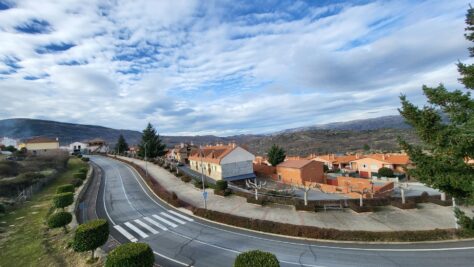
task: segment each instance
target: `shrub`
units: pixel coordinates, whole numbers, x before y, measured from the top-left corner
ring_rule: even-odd
[[[224,191],[224,196],[227,196],[232,194],[232,190],[228,188],[227,187]]]
[[[80,180],[85,180],[87,176],[87,174],[85,173],[78,172],[80,173],[74,173],[73,176],[75,178],[82,179]]]
[[[72,204],[74,200],[74,196],[73,193],[69,192],[65,192],[67,193],[62,193],[54,195],[53,198],[53,206],[56,208],[62,208],[64,211],[64,208]]]
[[[19,164],[15,161],[1,161],[0,164],[0,177],[3,177],[14,176],[18,174]]]
[[[394,175],[393,170],[389,168],[385,167],[383,167],[378,170],[378,175],[382,177],[393,177]]]
[[[83,157],[82,154],[78,154],[77,156],[78,158],[82,158]]]
[[[50,216],[49,217],[47,221],[47,224],[49,228],[57,228],[62,227],[64,228],[64,232],[67,233],[67,226],[72,220],[72,214],[68,212],[61,211],[53,214]]]
[[[75,187],[79,187],[83,184],[83,180],[78,178],[74,178],[74,180],[73,178],[71,182],[74,186]]]
[[[182,181],[186,183],[190,182],[192,179],[192,178],[186,175],[183,175],[181,178]]]
[[[183,173],[182,172],[178,172],[177,171],[176,176],[179,177],[183,176]]]
[[[279,262],[275,255],[271,253],[258,250],[254,250],[250,251],[244,252],[238,255],[234,263],[234,267],[247,267],[251,266],[270,267],[280,267]]]
[[[88,170],[88,168],[87,167],[83,167],[79,169],[79,172],[82,173],[87,174]]]
[[[154,254],[152,250],[148,244],[142,243],[127,243],[121,245],[117,247],[108,254],[107,259],[105,265],[107,267],[120,267],[124,266],[131,267],[149,267],[153,266],[154,262]]]
[[[82,157],[82,161],[87,162],[89,162],[90,159],[87,157]]]
[[[56,189],[56,194],[64,193],[69,192],[70,192],[74,193],[75,189],[73,184],[67,184],[59,186]]]
[[[0,213],[4,214],[6,211],[6,210],[5,206],[1,203],[0,204]]]
[[[220,190],[222,191],[228,188],[228,184],[227,181],[223,180],[219,180],[217,181],[216,182],[216,187],[215,185],[216,190]]]
[[[109,234],[109,228],[107,220],[103,219],[98,219],[79,225],[75,233],[72,244],[73,248],[76,252],[80,252],[91,251],[93,260],[94,254],[95,249],[101,246],[107,242]]]

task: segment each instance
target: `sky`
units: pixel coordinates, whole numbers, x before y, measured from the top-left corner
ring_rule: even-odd
[[[406,94],[410,100],[419,105],[426,102],[421,90],[422,85],[437,86],[440,82],[450,89],[461,89],[455,62],[470,62],[467,49],[470,44],[464,38],[464,20],[469,1],[460,0],[416,1],[242,1],[146,0],[124,1],[67,0],[45,1],[30,0],[18,1],[0,0],[0,119],[15,118],[30,118],[99,125],[120,129],[142,130],[150,121],[162,135],[227,135],[267,133],[297,127],[398,114],[399,94]]]

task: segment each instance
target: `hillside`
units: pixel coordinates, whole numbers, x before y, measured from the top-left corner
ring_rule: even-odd
[[[61,145],[65,145],[75,141],[81,141],[96,138],[101,138],[110,143],[115,143],[119,135],[122,133],[130,144],[138,143],[141,137],[141,133],[137,131],[112,129],[100,126],[75,124],[43,120],[29,119],[8,119],[4,120],[0,120],[0,136],[6,136],[21,139],[37,136],[59,137]]]
[[[169,148],[182,142],[192,142],[196,144],[206,144],[235,142],[244,146],[257,155],[263,155],[272,144],[277,144],[285,148],[289,155],[306,155],[312,153],[340,153],[362,149],[366,143],[373,149],[386,150],[398,150],[397,136],[401,136],[412,142],[418,142],[410,128],[400,120],[399,116],[390,116],[373,119],[323,125],[289,130],[268,135],[240,135],[224,137],[219,137],[211,135],[201,136],[161,136]],[[22,139],[34,136],[60,137],[61,146],[76,141],[86,140],[98,137],[104,139],[110,144],[114,144],[120,134],[124,135],[129,144],[136,144],[140,141],[141,133],[137,131],[112,129],[100,126],[76,124],[42,120],[26,119],[9,119],[0,121],[0,136],[5,136]]]

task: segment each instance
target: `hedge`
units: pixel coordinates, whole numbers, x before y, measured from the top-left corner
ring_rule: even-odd
[[[75,189],[73,184],[67,184],[59,186],[56,189],[56,193],[58,194],[63,193],[70,192],[74,193]]]
[[[68,206],[72,204],[74,200],[74,194],[70,192],[65,192],[67,193],[62,193],[54,195],[53,198],[53,206],[56,208],[61,208],[63,209]]]
[[[50,216],[49,217],[47,221],[47,224],[49,228],[56,228],[63,227],[65,232],[67,233],[67,226],[72,220],[72,214],[68,212],[61,211],[53,214]]]
[[[182,181],[186,183],[190,182],[192,179],[192,178],[186,175],[183,175],[181,178]]]
[[[83,184],[83,180],[78,178],[74,178],[74,180],[73,178],[71,182],[74,186],[75,187],[79,187]]]
[[[109,228],[107,220],[103,219],[98,219],[79,225],[77,229],[74,236],[72,246],[75,251],[79,252],[92,251],[92,258],[94,258],[94,250],[99,247],[103,245],[107,242],[109,234]]]
[[[88,170],[88,168],[87,167],[83,167],[79,169],[79,172],[82,173],[87,174]]]
[[[74,173],[73,176],[75,178],[82,179],[80,180],[85,180],[87,176],[87,175],[86,173],[78,172],[79,173]]]
[[[0,213],[5,213],[6,211],[6,210],[5,206],[1,203],[0,204]]]
[[[279,267],[280,265],[278,260],[274,254],[268,252],[264,252],[259,250],[254,250],[245,252],[239,254],[235,260],[234,265],[234,267],[248,267],[252,266],[267,267]]]
[[[90,159],[87,157],[82,157],[82,161],[87,162],[89,162]]]
[[[219,180],[217,181],[216,182],[216,190],[220,190],[222,191],[228,188],[228,184],[227,181],[223,180]]]
[[[153,266],[154,262],[154,254],[152,250],[148,244],[144,243],[127,243],[121,245],[117,247],[109,253],[106,260],[105,267],[125,267],[123,266],[132,267],[149,267]]]

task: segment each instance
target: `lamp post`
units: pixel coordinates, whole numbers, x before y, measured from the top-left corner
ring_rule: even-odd
[[[201,146],[199,148],[200,152],[201,166],[201,174],[202,186],[203,194],[204,204],[204,208],[207,209],[207,193],[205,189],[205,185],[203,171],[203,154]]]

